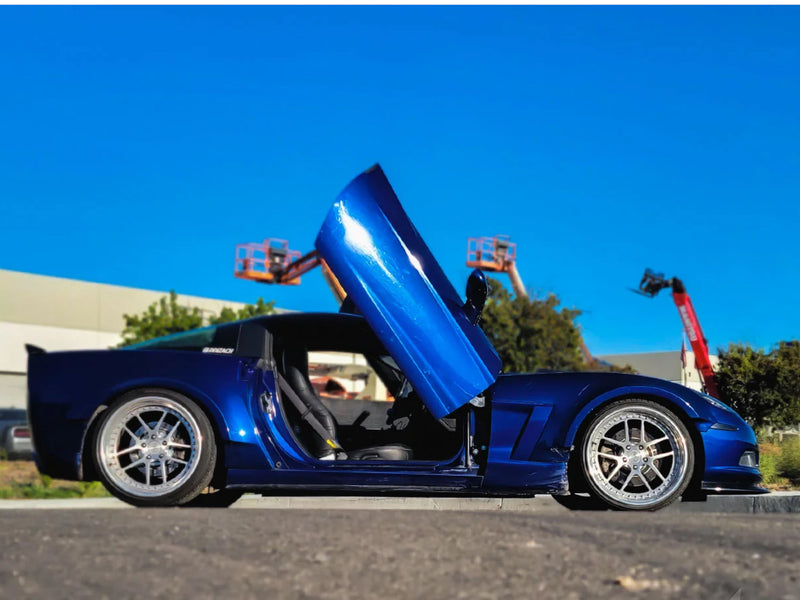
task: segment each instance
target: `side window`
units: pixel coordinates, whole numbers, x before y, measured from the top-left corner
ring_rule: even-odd
[[[313,351],[308,354],[309,368],[309,377],[316,393],[323,401],[327,399],[373,401],[389,402],[393,399],[386,386],[364,355],[357,353],[318,351]]]
[[[393,399],[384,382],[363,354],[346,352],[311,351],[308,356],[309,360],[309,378],[316,393],[338,422],[340,441],[354,444],[353,435],[360,435],[362,429],[375,431],[387,427],[387,414],[392,405]]]

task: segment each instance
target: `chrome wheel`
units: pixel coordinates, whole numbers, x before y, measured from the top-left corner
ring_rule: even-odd
[[[591,486],[600,497],[616,507],[646,509],[669,503],[683,491],[688,483],[693,461],[691,441],[685,428],[678,418],[669,411],[652,402],[622,402],[599,416],[586,432],[583,460],[587,477]]]
[[[152,395],[140,397],[112,409],[105,419],[98,435],[99,467],[108,482],[122,492],[135,497],[154,498],[163,496],[178,489],[186,483],[197,469],[204,442],[197,420],[184,405],[169,398]]]

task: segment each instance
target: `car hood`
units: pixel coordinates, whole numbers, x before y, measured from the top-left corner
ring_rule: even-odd
[[[341,192],[327,216],[316,239],[315,246],[346,292],[390,353],[434,416],[440,418],[449,414],[489,387],[498,376],[501,364],[499,357],[480,327],[471,323],[463,308],[464,302],[449,281],[403,209],[382,169],[377,164],[356,178]]]

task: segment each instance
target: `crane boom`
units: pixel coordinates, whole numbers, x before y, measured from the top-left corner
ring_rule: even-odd
[[[296,285],[300,283],[300,277],[317,267],[321,267],[325,279],[340,305],[343,301],[346,295],[340,283],[326,263],[315,249],[301,256],[299,251],[289,250],[287,241],[268,237],[263,243],[249,243],[237,245],[234,272],[235,277],[269,284],[288,285]]]
[[[651,298],[663,289],[671,288],[673,300],[678,310],[681,321],[694,353],[696,367],[701,374],[706,392],[715,398],[719,397],[718,387],[712,365],[707,341],[703,333],[698,317],[691,300],[682,281],[676,277],[665,279],[663,274],[654,272],[650,269],[646,269],[636,292]]]

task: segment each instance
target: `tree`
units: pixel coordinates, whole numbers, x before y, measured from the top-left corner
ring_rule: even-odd
[[[183,306],[178,303],[178,296],[175,291],[170,291],[169,296],[164,297],[150,305],[141,315],[132,315],[124,314],[125,326],[122,333],[123,340],[119,347],[131,345],[152,339],[201,327],[206,324],[200,308]],[[207,324],[214,325],[274,312],[274,301],[266,302],[260,297],[254,305],[246,305],[237,311],[228,307],[224,307],[218,316],[209,318]]]
[[[727,403],[754,427],[772,425],[780,427],[800,421],[800,342],[795,341],[787,342],[783,341],[769,352],[753,348],[746,344],[730,344],[727,350],[719,349],[719,364],[716,375],[721,400]]]
[[[542,369],[576,371],[586,369],[580,350],[580,335],[574,321],[581,313],[577,309],[559,308],[561,302],[554,294],[550,294],[544,299],[525,297],[514,297],[499,281],[489,278],[490,294],[483,312],[482,327],[502,359],[503,372],[524,372]]]
[[[274,301],[265,302],[260,296],[254,304],[247,304],[237,311],[227,307],[223,308],[218,316],[209,318],[209,324],[214,325],[250,318],[262,315],[270,314],[274,312]]]

